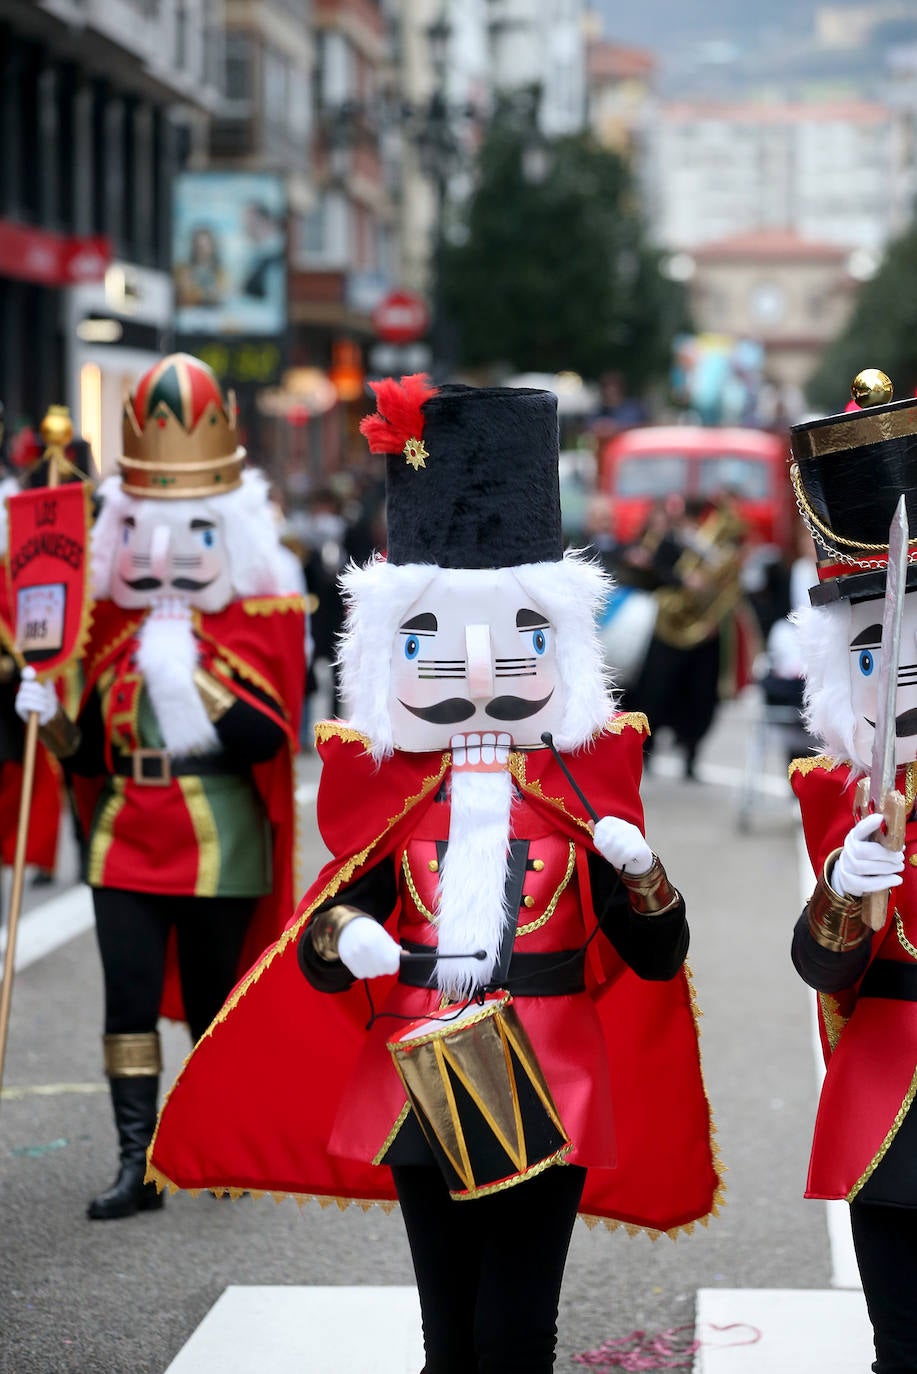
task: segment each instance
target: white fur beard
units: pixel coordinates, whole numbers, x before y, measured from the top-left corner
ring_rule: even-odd
[[[513,790],[510,772],[476,774],[462,771],[451,773],[451,809],[447,851],[440,876],[437,913],[438,947],[441,953],[459,953],[484,949],[486,959],[451,959],[437,963],[437,987],[454,1000],[463,1000],[491,979],[502,943],[507,917],[503,900],[508,861],[510,818]]]
[[[217,733],[208,716],[193,680],[193,673],[198,664],[198,652],[190,615],[169,616],[152,614],[146,618],[140,629],[137,662],[153,707],[165,746],[174,755],[217,752],[221,747]]]

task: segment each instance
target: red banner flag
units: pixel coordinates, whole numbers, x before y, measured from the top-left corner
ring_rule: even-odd
[[[22,491],[8,497],[9,529],[7,568],[14,650],[21,663],[32,665],[41,679],[59,675],[82,651],[89,628],[91,608],[88,592],[88,552],[91,515],[89,486],[81,482]]]

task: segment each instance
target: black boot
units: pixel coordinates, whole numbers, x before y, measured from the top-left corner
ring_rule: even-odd
[[[159,1076],[115,1077],[110,1079],[111,1095],[120,1148],[120,1167],[116,1181],[109,1189],[91,1201],[87,1214],[90,1219],[107,1220],[127,1217],[141,1211],[162,1209],[165,1201],[165,1195],[158,1192],[154,1184],[145,1184],[146,1154],[156,1124]]]

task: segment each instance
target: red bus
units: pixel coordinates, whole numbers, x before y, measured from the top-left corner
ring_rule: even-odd
[[[625,431],[607,440],[600,449],[597,488],[613,499],[613,532],[621,542],[631,542],[641,533],[651,508],[669,496],[710,498],[726,489],[734,493],[749,528],[750,544],[770,543],[790,552],[794,547],[797,513],[788,470],[788,440],[764,431],[741,428],[708,428],[684,426],[651,426]]]

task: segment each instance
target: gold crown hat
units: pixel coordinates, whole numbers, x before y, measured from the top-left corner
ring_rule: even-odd
[[[123,453],[119,464],[124,492],[137,497],[177,499],[206,497],[230,492],[240,485],[247,451],[238,444],[237,415],[234,394],[225,397],[213,371],[201,361],[183,352],[166,356],[141,378],[125,403],[123,423]]]

